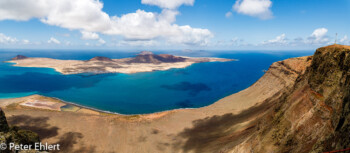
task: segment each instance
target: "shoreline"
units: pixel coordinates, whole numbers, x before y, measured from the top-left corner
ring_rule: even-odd
[[[219,101],[219,100],[224,98],[228,96],[225,96],[221,98],[220,98],[213,103],[210,104],[205,106],[200,107],[186,108],[178,108],[160,111],[148,113],[132,114],[124,114],[116,112],[108,111],[95,108],[87,106],[81,105],[82,104],[77,104],[73,102],[66,101],[56,97],[50,97],[38,94],[34,94],[30,95],[21,97],[5,98],[0,98],[0,100],[6,100],[22,98],[27,98],[33,96],[38,96],[42,97],[49,98],[53,99],[65,104],[67,104],[63,106],[70,105],[81,108],[78,110],[82,109],[85,109],[93,111],[100,113],[104,113],[112,115],[129,116],[134,116],[136,115],[145,116],[160,113],[169,113],[174,111],[185,110],[191,110],[198,109],[202,108],[207,107]],[[50,109],[41,108],[38,108],[33,106],[25,106],[28,107],[37,109],[48,110]],[[58,112],[67,112],[62,110],[61,110]],[[79,113],[77,109],[75,112]],[[228,94],[231,95],[233,95],[232,94]],[[244,88],[243,90],[245,90]],[[236,93],[232,93],[234,94]],[[22,103],[24,103],[23,101]]]

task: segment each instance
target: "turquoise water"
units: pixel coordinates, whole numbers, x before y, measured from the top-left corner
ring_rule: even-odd
[[[236,51],[214,52],[207,52],[201,51],[196,53],[182,52],[175,52],[172,54],[188,56],[207,56],[239,59],[239,61],[225,62],[198,63],[182,69],[173,69],[165,71],[161,71],[130,74],[104,74],[94,75],[90,74],[62,75],[52,69],[46,68],[29,68],[15,67],[10,63],[0,63],[0,98],[7,98],[20,97],[35,94],[40,94],[46,96],[55,97],[66,101],[101,110],[125,114],[139,114],[156,112],[180,108],[194,108],[206,106],[228,95],[235,93],[248,87],[258,80],[273,62],[288,58],[314,54],[310,51],[258,53],[259,52],[240,52]],[[62,59],[77,59],[84,60],[89,59],[95,56],[105,56],[113,58],[121,58],[134,56],[136,52],[98,51],[34,51],[0,50],[0,61],[5,61],[18,54],[25,55],[31,57],[46,57]]]

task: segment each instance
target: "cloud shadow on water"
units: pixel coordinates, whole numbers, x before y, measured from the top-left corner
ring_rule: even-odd
[[[185,101],[180,101],[176,103],[175,104],[175,105],[180,107],[181,108],[186,108],[193,107],[194,106],[192,102],[188,100],[183,100]]]
[[[83,77],[79,75],[66,75],[50,74],[34,72],[29,72],[19,75],[6,75],[0,78],[0,93],[8,93],[29,92],[33,92],[48,93],[54,91],[63,90],[73,88],[86,88],[91,87],[102,80],[109,75],[96,75],[87,77]]]
[[[199,93],[203,91],[209,91],[212,89],[205,84],[201,83],[192,83],[184,81],[184,82],[177,83],[172,85],[163,85],[160,87],[171,90],[184,91],[189,91],[189,93],[191,96],[195,96]]]

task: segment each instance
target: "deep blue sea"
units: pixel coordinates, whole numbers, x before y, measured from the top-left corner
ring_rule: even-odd
[[[240,91],[250,86],[260,78],[273,62],[293,57],[312,55],[314,51],[286,51],[280,52],[274,51],[270,52],[266,51],[262,52],[256,51],[214,51],[178,52],[170,52],[171,54],[196,57],[217,57],[237,59],[239,61],[225,62],[197,63],[185,68],[179,69],[131,74],[105,74],[93,75],[89,74],[63,75],[49,68],[32,68],[14,67],[13,64],[3,62],[19,54],[31,57],[46,57],[60,59],[69,59],[86,60],[96,56],[104,56],[112,58],[122,58],[135,56],[136,52],[104,51],[88,51],[46,50],[6,50],[4,49],[0,51],[0,98],[6,98],[21,97],[36,94],[52,97],[56,97],[65,101],[101,110],[106,111],[124,114],[139,114],[150,113],[180,108],[195,108],[209,105],[226,96]]]

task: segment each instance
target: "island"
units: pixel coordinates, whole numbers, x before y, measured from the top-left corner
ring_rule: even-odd
[[[107,57],[97,56],[89,60],[63,60],[48,58],[40,58],[28,57],[21,55],[19,55],[6,62],[17,63],[13,66],[28,67],[33,67],[52,68],[59,72],[63,74],[68,74],[91,73],[97,74],[104,73],[131,73],[146,72],[166,70],[174,68],[184,68],[189,66],[195,63],[210,62],[221,62],[234,61],[234,59],[217,58],[207,57],[201,57],[193,58],[195,57],[176,56],[168,54],[155,54],[151,52],[147,51],[143,51],[135,56],[136,57],[117,59],[112,59]]]

